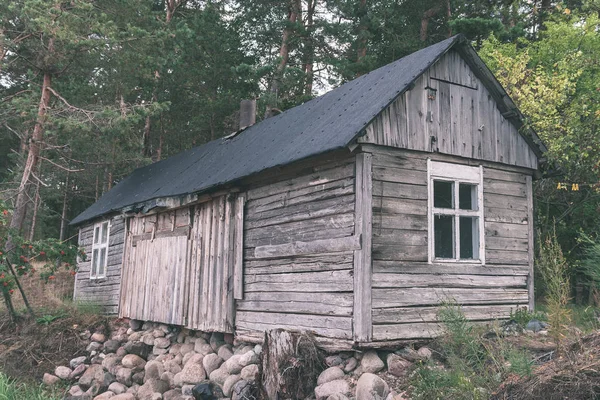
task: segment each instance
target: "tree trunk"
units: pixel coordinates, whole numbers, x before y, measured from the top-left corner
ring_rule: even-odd
[[[21,285],[17,275],[11,263],[6,259],[5,260],[5,261],[9,269],[15,280],[15,282],[24,302],[24,303],[29,314],[34,318],[35,314]]]
[[[314,45],[313,41],[314,15],[315,10],[318,0],[307,0],[306,28],[305,47],[305,55],[304,70],[305,76],[304,95],[308,96],[312,95],[314,79],[313,65],[314,61]]]
[[[451,18],[452,16],[451,5],[450,0],[446,0],[447,21],[448,27],[448,38],[452,36],[453,32],[452,31],[452,27],[450,23]]]
[[[550,12],[552,5],[552,1],[550,0],[541,0],[541,4],[539,13],[538,24],[538,32],[544,30],[545,30],[544,23],[546,21],[547,17],[550,13]]]
[[[11,296],[9,292],[6,288],[2,288],[1,290],[3,295],[3,297],[11,322],[15,323],[17,319],[17,315],[13,305],[12,302]]]
[[[67,219],[67,214],[69,194],[69,174],[67,173],[63,198],[60,229],[59,240],[63,241],[66,235]]]
[[[424,13],[421,20],[420,39],[422,41],[426,41],[428,37],[428,27],[430,19],[437,15],[438,14],[440,10],[440,6],[438,5],[424,12]]]
[[[37,220],[37,216],[41,200],[40,201],[40,196],[39,192],[40,188],[40,183],[38,182],[40,181],[36,182],[33,208],[33,212],[29,236],[29,241],[33,241],[34,240],[36,224]]]
[[[367,15],[366,0],[360,0],[359,7],[359,12],[358,16],[359,20],[358,32],[357,51],[357,63],[360,63],[362,59],[366,56],[367,48],[367,29],[368,31],[367,22]]]
[[[265,111],[265,119],[275,115],[275,111],[277,107],[277,101],[280,82],[281,82],[286,67],[289,60],[290,40],[294,30],[294,24],[296,23],[299,12],[298,8],[299,4],[299,0],[289,0],[288,5],[288,11],[287,24],[283,32],[281,45],[279,55],[279,63],[272,79],[269,91],[271,97]]]
[[[28,203],[28,197],[27,193],[29,188],[31,175],[38,165],[41,145],[44,133],[44,126],[48,107],[50,100],[50,92],[48,89],[51,84],[51,76],[49,72],[43,74],[43,80],[40,101],[38,107],[37,119],[29,145],[29,149],[17,195],[13,214],[10,225],[11,228],[16,230],[21,231],[25,217]],[[12,249],[12,242],[7,243],[7,250]]]

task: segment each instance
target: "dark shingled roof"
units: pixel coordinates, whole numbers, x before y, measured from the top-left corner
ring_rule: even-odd
[[[136,170],[73,220],[70,224],[78,224],[118,210],[155,199],[203,192],[273,167],[282,166],[315,155],[347,147],[374,118],[402,93],[425,71],[454,45],[465,41],[464,37],[458,35],[416,52],[347,83],[321,96],[250,127],[230,139],[222,138]]]

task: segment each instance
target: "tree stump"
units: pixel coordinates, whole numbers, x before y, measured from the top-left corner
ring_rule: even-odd
[[[277,329],[265,332],[262,365],[262,387],[263,397],[272,400],[295,399],[303,399],[312,395],[317,382],[318,377],[324,366],[322,359],[312,335],[305,332],[288,331],[281,329]]]

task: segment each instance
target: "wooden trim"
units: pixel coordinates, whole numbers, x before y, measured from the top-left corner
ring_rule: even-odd
[[[299,241],[277,245],[266,245],[256,247],[254,251],[254,259],[291,257],[299,255],[319,254],[328,253],[333,253],[361,249],[361,239],[360,235],[354,235],[340,238],[328,239],[323,239],[306,242]]]
[[[145,240],[150,240],[158,238],[163,238],[179,236],[189,236],[190,230],[190,226],[183,226],[175,228],[171,231],[167,231],[148,233],[141,234],[132,236],[132,245],[135,246],[138,241]]]
[[[354,316],[353,320],[354,340],[358,342],[367,342],[372,340],[372,284],[372,199],[373,190],[372,177],[372,153],[359,153],[356,157],[356,184],[355,221],[355,235],[362,236],[361,248],[354,251]]]
[[[528,305],[530,311],[533,311],[535,306],[534,279],[534,243],[533,214],[533,198],[532,177],[528,175],[526,178],[528,214],[528,260],[529,272],[527,284],[529,296],[529,301]]]
[[[243,300],[243,238],[244,216],[245,194],[240,194],[236,200],[235,209],[235,227],[234,246],[235,250],[234,252],[233,275],[233,284],[234,300]]]

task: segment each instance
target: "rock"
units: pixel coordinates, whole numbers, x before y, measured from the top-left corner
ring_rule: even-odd
[[[169,354],[175,354],[173,355],[179,354],[182,346],[182,344],[177,343],[173,343],[169,348]]]
[[[95,332],[95,333],[91,335],[90,339],[92,342],[96,342],[103,343],[106,341],[106,337],[103,333],[97,332]]]
[[[244,380],[240,380],[233,386],[231,396],[231,400],[243,400],[254,399],[258,398],[257,393],[257,389],[254,383]]]
[[[246,345],[246,346],[239,347],[238,349],[234,351],[234,355],[244,354],[250,351],[254,351],[254,347]]]
[[[182,394],[180,389],[172,389],[163,393],[162,399],[165,400],[179,400],[182,398]]]
[[[185,384],[196,384],[206,379],[206,373],[202,365],[198,363],[192,362],[188,362],[184,367],[182,371],[175,375],[174,380],[175,385],[179,387]]]
[[[51,374],[45,373],[44,372],[43,378],[42,380],[44,384],[48,386],[52,386],[55,385],[61,381],[61,379],[57,376]]]
[[[344,371],[347,373],[351,372],[352,371],[357,367],[358,363],[358,362],[355,357],[350,357],[352,358],[347,359],[346,363],[344,367]]]
[[[104,380],[104,371],[102,365],[94,364],[89,366],[82,376],[81,376],[79,380],[79,384],[83,389],[87,389],[91,387],[95,382],[100,382]]]
[[[223,397],[219,395],[223,393],[214,384],[209,381],[204,381],[194,386],[191,390],[191,393],[194,399],[205,400],[210,400]]]
[[[152,332],[152,336],[155,338],[164,338],[166,334],[165,333],[163,330],[159,329],[154,329]]]
[[[364,373],[357,382],[356,387],[356,400],[376,400],[385,399],[388,395],[390,391],[388,386],[386,382],[376,375],[369,373]]]
[[[147,345],[140,341],[136,341],[134,342],[127,342],[124,346],[124,348],[127,353],[136,355],[146,360],[148,356],[151,352],[152,347]]]
[[[343,394],[335,394],[328,397],[327,400],[349,400],[347,396]]]
[[[219,348],[217,353],[220,358],[225,361],[227,361],[232,355],[233,357],[233,352],[230,347],[229,345],[224,345]]]
[[[146,363],[146,362],[143,358],[138,355],[134,354],[129,354],[125,356],[124,356],[121,362],[122,364],[125,368],[129,368],[135,370],[140,370],[144,368]]]
[[[80,333],[79,335],[81,339],[85,340],[89,340],[91,336],[91,332],[89,330],[85,330],[85,331]]]
[[[162,337],[159,337],[154,340],[154,346],[160,348],[160,349],[164,349],[168,348],[171,344],[170,340],[166,338]]]
[[[417,352],[420,357],[422,360],[426,360],[431,359],[432,355],[432,351],[427,347],[420,347]]]
[[[115,354],[120,357],[126,356],[127,352],[123,346],[122,345],[116,352]]]
[[[219,368],[219,369],[213,371],[210,375],[210,381],[214,382],[222,386],[227,378],[230,374],[227,370],[223,368]]]
[[[104,343],[104,352],[107,354],[114,353],[118,350],[120,346],[120,342],[115,340],[109,340],[105,342]]]
[[[152,400],[155,393],[159,393],[161,394],[169,390],[169,386],[167,382],[157,379],[149,379],[139,388],[137,392],[137,396],[138,400]]]
[[[393,353],[390,353],[387,358],[388,372],[392,375],[398,377],[402,377],[407,375],[409,371],[412,364],[411,362]]]
[[[385,366],[383,362],[374,350],[369,351],[365,352],[361,361],[361,366],[364,373],[376,373],[382,370]]]
[[[259,356],[253,351],[252,351],[241,355],[241,357],[240,361],[243,367],[244,367],[251,364],[257,364],[259,361]]]
[[[116,380],[120,383],[127,386],[131,386],[132,382],[133,369],[122,367],[117,367],[115,377],[116,375]]]
[[[141,386],[144,382],[145,373],[144,371],[140,371],[135,373],[132,375],[132,381],[137,384]]]
[[[152,353],[155,355],[161,355],[168,354],[168,349],[162,349],[155,346],[154,345]]]
[[[181,389],[181,391],[182,395],[187,396],[192,396],[192,391],[195,386],[196,385],[183,385]]]
[[[194,349],[195,345],[193,344],[182,344],[179,350],[179,352],[181,355],[185,355],[190,352],[195,350]]]
[[[135,395],[131,393],[122,393],[124,394],[119,394],[112,397],[111,400],[136,400]]]
[[[80,396],[84,394],[84,392],[80,386],[76,385],[70,388],[68,392],[69,394],[70,395],[74,397]]]
[[[242,379],[246,381],[256,381],[258,378],[259,372],[259,368],[257,364],[252,364],[245,367],[241,370],[241,379]]]
[[[177,373],[181,372],[182,368],[178,362],[174,359],[174,360],[165,361],[163,365],[164,366],[164,370],[169,372],[173,374],[177,374]]]
[[[317,381],[317,385],[319,386],[328,382],[340,379],[344,377],[344,372],[339,366],[335,366],[327,369],[322,372],[319,376]]]
[[[117,395],[120,394],[121,394],[126,392],[127,388],[126,386],[118,382],[114,382],[109,385],[108,390],[112,392]]]
[[[146,333],[141,336],[140,341],[147,345],[152,346],[153,346],[155,338],[154,337],[152,334],[153,333]]]
[[[71,359],[69,364],[71,369],[75,369],[78,366],[82,364],[86,361],[86,356],[79,356],[81,357],[76,357],[78,358]]]
[[[199,354],[206,355],[212,353],[214,353],[214,351],[211,346],[211,345],[197,341],[194,348],[194,351]]]
[[[223,385],[223,393],[226,397],[230,397],[233,388],[236,383],[241,380],[241,376],[239,375],[230,375],[225,381]]]
[[[361,366],[360,365],[352,371],[352,376],[356,377],[357,379],[363,374],[363,370]]]
[[[223,333],[217,332],[213,332],[211,336],[210,337],[209,343],[212,349],[216,352],[218,348],[225,344],[224,337]]]
[[[174,387],[175,386],[174,381],[174,376],[176,375],[170,372],[166,371],[160,376],[160,379],[166,382],[168,382],[170,387]]]
[[[164,371],[164,367],[162,362],[157,361],[148,361],[146,364],[144,369],[145,371],[144,381],[147,381],[151,379],[160,379],[160,377]]]
[[[116,367],[118,366],[122,359],[122,357],[120,357],[115,354],[110,354],[106,356],[102,362],[102,365],[104,369],[111,373],[116,374]]]
[[[339,365],[343,363],[343,359],[338,355],[333,355],[325,358],[325,362],[328,367],[338,366]]]
[[[184,366],[190,363],[193,363],[202,365],[204,356],[200,354],[195,354],[190,357],[187,360],[184,364]]]
[[[70,376],[72,372],[73,371],[69,368],[64,366],[59,366],[55,369],[54,373],[56,376],[63,380],[68,380]]]
[[[94,397],[93,400],[106,400],[114,397],[115,394],[111,391],[107,391]]]
[[[535,333],[540,332],[538,331],[544,330],[547,325],[548,324],[543,323],[543,322],[536,319],[531,319],[527,324],[525,328],[527,330],[533,331]]]
[[[132,330],[137,331],[141,329],[143,324],[143,321],[137,320],[133,320],[133,319],[129,321],[129,325]]]
[[[254,350],[255,353],[259,356],[261,355],[262,351],[262,346],[260,344],[256,344],[253,350]]]
[[[71,374],[69,375],[69,379],[74,379],[82,375],[86,370],[88,366],[85,364],[81,364],[76,367],[76,368],[72,370]]]
[[[210,375],[211,372],[219,368],[223,362],[223,359],[216,354],[212,353],[205,356],[204,357],[202,361],[202,364],[205,370],[207,375]]]
[[[395,353],[406,360],[413,362],[420,360],[421,358],[417,351],[410,347],[405,347],[401,349],[396,351]]]
[[[318,386],[315,389],[315,396],[317,400],[325,400],[329,397],[333,395],[338,395],[340,394],[345,395],[349,395],[351,391],[349,383],[344,379],[337,379]]]

